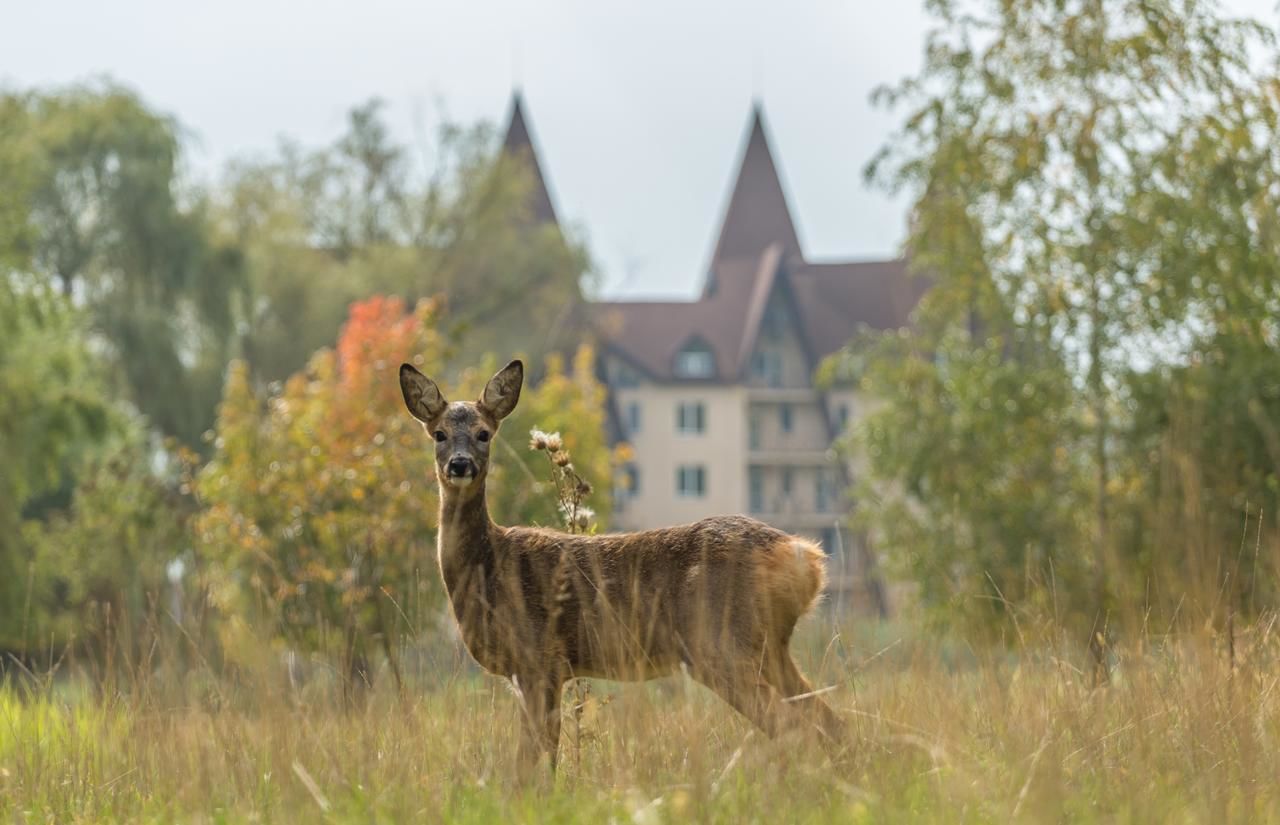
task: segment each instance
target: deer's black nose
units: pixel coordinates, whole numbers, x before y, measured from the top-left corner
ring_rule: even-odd
[[[463,457],[452,457],[447,464],[447,474],[451,477],[465,477],[473,474],[473,465],[470,459]]]

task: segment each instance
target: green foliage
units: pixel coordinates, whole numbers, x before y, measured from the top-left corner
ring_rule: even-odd
[[[39,522],[27,522],[23,535],[34,550],[32,609],[33,648],[56,656],[70,645],[88,654],[99,672],[108,658],[122,659],[124,667],[141,662],[159,636],[183,621],[184,602],[177,583],[168,582],[167,566],[183,559],[189,565],[192,551],[185,523],[192,509],[191,501],[182,496],[181,466],[134,428],[109,444],[82,469],[69,507]]]
[[[940,23],[929,39],[923,73],[880,97],[908,109],[901,131],[869,168],[868,176],[915,195],[909,246],[915,263],[934,283],[906,340],[892,336],[846,357],[845,372],[862,374],[885,403],[860,433],[868,458],[863,497],[885,490],[883,503],[859,513],[890,554],[921,583],[925,602],[953,618],[976,618],[989,629],[1025,611],[1042,618],[1070,618],[1078,629],[1101,626],[1116,605],[1174,610],[1192,582],[1203,586],[1196,604],[1210,612],[1228,555],[1236,553],[1245,500],[1274,509],[1277,466],[1265,452],[1275,400],[1278,238],[1277,83],[1253,68],[1275,56],[1272,34],[1254,23],[1223,20],[1212,3],[1117,0],[1018,3],[937,0],[930,5]],[[1178,534],[1166,529],[1171,510],[1183,513]]]
[[[22,97],[0,95],[0,183],[0,249],[0,271],[27,266],[30,261],[31,247],[29,199],[35,184],[33,165],[27,161],[33,151],[29,112]]]
[[[0,236],[0,263],[38,274],[87,309],[94,328],[108,344],[126,395],[161,431],[195,443],[210,420],[233,319],[234,297],[241,270],[237,251],[212,242],[202,202],[179,188],[180,143],[176,124],[148,109],[134,94],[113,85],[90,85],[52,93],[11,94],[0,97],[5,124],[0,133],[0,217],[9,217]]]
[[[939,341],[933,359],[925,358],[912,336],[895,336],[873,343],[874,357],[861,377],[864,391],[891,402],[866,415],[857,432],[873,473],[860,480],[858,518],[875,530],[881,545],[892,550],[890,561],[896,574],[919,584],[922,600],[938,623],[956,622],[977,628],[1002,628],[1010,604],[1035,608],[1062,621],[1088,616],[1092,554],[1088,553],[1088,511],[1081,512],[1080,502],[1088,500],[1087,467],[1081,456],[1083,434],[1073,408],[1074,390],[1061,366],[1040,355],[1037,363],[1008,358],[997,341],[973,342],[960,335]],[[913,399],[910,415],[903,414],[904,399]]]
[[[29,278],[0,279],[0,468],[0,613],[0,648],[22,649],[31,626],[31,588],[34,572],[31,548],[21,537],[21,521],[50,507],[71,485],[75,466],[113,427],[113,412],[98,377],[96,364],[86,345],[82,319],[50,288]]]

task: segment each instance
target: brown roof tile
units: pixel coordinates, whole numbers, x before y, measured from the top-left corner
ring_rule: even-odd
[[[791,272],[788,281],[796,300],[813,357],[820,359],[838,350],[850,340],[860,326],[883,330],[906,326],[909,316],[927,287],[926,280],[909,275],[905,260],[815,264],[800,265]]]

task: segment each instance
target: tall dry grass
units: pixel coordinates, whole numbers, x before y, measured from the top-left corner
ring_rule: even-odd
[[[126,821],[308,822],[329,821],[797,822],[902,821],[1280,821],[1280,636],[1274,618],[1236,631],[1234,668],[1221,633],[1147,639],[1140,647],[1116,649],[1112,683],[1095,689],[1079,658],[1047,646],[1001,654],[977,652],[959,643],[920,639],[893,625],[839,626],[824,614],[804,624],[797,657],[821,684],[834,687],[827,697],[850,723],[857,750],[834,762],[803,732],[767,740],[710,693],[683,676],[644,684],[593,683],[581,701],[566,700],[561,769],[555,780],[528,787],[515,784],[516,701],[504,684],[482,674],[446,645],[422,664],[404,696],[382,679],[361,709],[343,710],[340,679],[324,665],[268,664],[230,680],[196,670],[181,677],[146,676],[152,683],[99,697],[77,679],[12,683],[0,693],[0,820],[23,822]]]

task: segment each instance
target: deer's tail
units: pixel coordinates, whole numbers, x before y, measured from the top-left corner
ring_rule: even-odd
[[[788,535],[781,539],[767,556],[768,560],[762,582],[775,627],[784,640],[788,638],[796,622],[815,605],[826,582],[826,556],[819,545],[807,539]]]

